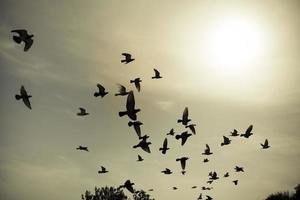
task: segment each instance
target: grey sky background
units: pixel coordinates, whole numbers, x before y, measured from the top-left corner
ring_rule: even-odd
[[[182,1],[175,0],[91,1],[74,0],[70,1],[30,1],[2,0],[0,8],[0,76],[1,84],[0,115],[0,196],[7,200],[32,199],[80,199],[80,194],[87,189],[93,190],[94,186],[118,186],[127,179],[132,180],[137,188],[155,190],[151,193],[155,199],[196,199],[201,191],[191,189],[192,185],[204,186],[209,172],[214,170],[222,174],[228,171],[233,175],[228,179],[222,179],[213,185],[214,189],[206,193],[219,200],[236,199],[252,200],[263,199],[272,192],[292,189],[300,180],[299,168],[300,164],[299,136],[300,120],[300,75],[300,39],[300,3],[296,1]],[[254,66],[256,70],[233,75],[211,70],[209,65],[203,62],[206,57],[206,48],[202,43],[208,27],[214,22],[229,14],[246,15],[254,18],[267,33],[268,49],[261,62]],[[142,132],[150,136],[152,154],[131,147],[138,142],[133,129],[127,126],[128,118],[118,116],[118,112],[124,109],[126,98],[113,96],[117,89],[117,82],[134,89],[137,107],[142,109],[137,118],[143,122]],[[177,133],[184,130],[176,121],[180,117],[185,106],[189,106],[190,116],[197,125],[197,135],[188,140],[182,148],[178,142],[169,138],[170,150],[165,156],[158,152],[167,132],[173,127]],[[10,30],[24,28],[34,35],[34,43],[29,52],[22,52],[23,47],[14,44]],[[232,145],[220,148],[221,138],[235,128],[243,132],[250,124],[254,124],[254,135],[247,140],[234,137]],[[13,98],[23,84],[32,97],[32,111]],[[107,88],[109,95],[102,99],[94,98],[93,93],[98,82]],[[182,177],[180,166],[174,159],[188,155],[187,174]],[[215,153],[205,165],[201,154],[207,142]],[[131,52],[136,59],[132,64],[124,65],[120,63],[122,52]],[[143,80],[141,92],[137,93],[128,80],[139,77]],[[91,114],[84,118],[76,117],[79,106],[86,107]],[[151,80],[154,68],[159,69],[164,79],[155,81]],[[262,151],[259,144],[268,138],[272,147],[266,151]],[[245,174],[233,174],[234,165],[245,166]],[[86,145],[91,149],[89,153],[75,151],[77,145]],[[100,176],[96,173],[101,165],[106,166],[110,173]],[[159,172],[167,167],[174,171],[173,175],[165,176]],[[139,153],[146,159],[141,163],[135,162]],[[240,182],[236,188],[231,181],[237,178]],[[171,186],[177,186],[180,190],[172,191]]]

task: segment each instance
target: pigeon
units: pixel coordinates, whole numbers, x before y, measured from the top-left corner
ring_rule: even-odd
[[[169,133],[166,134],[168,135],[174,136],[175,133],[173,127],[169,132]]]
[[[171,187],[174,189],[172,190],[177,190],[179,188],[175,187]]]
[[[209,174],[210,178],[208,179],[212,180],[216,180],[220,178],[218,177],[216,172],[210,172]]]
[[[126,106],[127,111],[119,112],[119,116],[121,117],[125,115],[128,115],[130,119],[135,120],[137,119],[136,113],[140,111],[140,109],[135,109],[135,101],[133,91],[130,91],[127,97],[127,101]]]
[[[162,154],[166,154],[166,151],[170,149],[170,148],[167,147],[168,143],[167,139],[166,137],[163,143],[163,147],[159,148],[159,151],[162,151]]]
[[[239,135],[242,137],[248,138],[252,135],[254,134],[251,132],[253,128],[253,125],[250,125],[245,132],[246,133]]]
[[[196,132],[195,128],[196,124],[191,124],[184,127],[186,128],[190,128],[190,129],[195,136]]]
[[[235,169],[236,172],[244,172],[243,167],[240,167],[236,166]]]
[[[170,170],[171,169],[165,168],[165,170],[161,171],[163,173],[167,175],[174,173]]]
[[[130,80],[130,83],[134,83],[136,88],[137,88],[138,92],[140,92],[141,86],[140,87],[140,82],[141,82],[143,81],[139,78],[135,78],[134,80]]]
[[[23,84],[20,89],[20,95],[18,94],[15,95],[16,100],[18,100],[22,99],[24,104],[30,109],[32,109],[31,104],[29,98],[33,97],[32,96],[27,94],[27,92],[24,87]]]
[[[235,129],[234,128],[233,132],[229,132],[232,134],[230,136],[236,137],[234,136],[239,136],[238,131]]]
[[[262,149],[266,149],[270,147],[268,143],[268,139],[266,139],[263,145],[261,142]]]
[[[208,195],[206,195],[206,200],[212,200],[213,198]]]
[[[136,161],[140,162],[144,160],[139,154],[138,156],[138,160]]]
[[[151,153],[149,145],[151,144],[151,142],[147,142],[146,139],[141,139],[141,140],[138,144],[133,146],[133,148],[137,148],[138,147],[142,148],[145,152],[150,153]]]
[[[139,121],[130,122],[132,121],[128,122],[128,125],[129,127],[133,126],[135,130],[135,131],[139,138],[141,137],[141,131],[140,126],[144,124],[143,123]]]
[[[192,189],[196,189],[198,187],[196,186],[192,186]]]
[[[202,194],[201,192],[197,200],[201,200],[202,198]]]
[[[228,137],[224,136],[223,135],[223,140],[224,140],[222,144],[221,142],[221,146],[227,145],[230,144],[231,141]]]
[[[182,170],[182,174],[184,175],[186,171],[185,172],[186,162],[189,158],[187,157],[180,157],[182,158],[177,158],[176,161],[180,161]]]
[[[205,158],[203,161],[204,163],[209,162],[209,159]]]
[[[31,47],[33,43],[33,39],[32,39],[34,35],[29,35],[27,31],[28,30],[20,29],[18,30],[13,30],[10,32],[14,33],[18,33],[19,35],[20,36],[15,36],[14,34],[13,39],[14,41],[19,44],[23,41],[25,44],[24,50],[25,52],[29,50]]]
[[[128,180],[124,183],[124,185],[119,186],[119,188],[117,189],[124,188],[125,187],[129,192],[134,193],[133,185],[135,184],[130,182],[132,181]]]
[[[188,138],[189,137],[193,134],[190,134],[186,131],[180,134],[178,134],[174,137],[178,140],[181,139],[181,145],[183,146],[186,142]]]
[[[188,109],[189,108],[185,107],[182,117],[182,119],[178,119],[178,121],[176,122],[181,123],[186,126],[187,125],[190,120],[191,122],[191,119],[188,119]]]
[[[108,92],[106,92],[104,87],[102,85],[98,84],[97,83],[98,91],[99,92],[95,92],[94,95],[96,97],[101,96],[102,99],[106,94],[107,96]]]
[[[233,182],[236,186],[238,184],[238,180],[234,180]]]
[[[229,172],[228,172],[225,174],[224,175],[225,179],[227,177],[229,177]]]
[[[151,78],[153,79],[159,79],[163,77],[160,76],[160,72],[156,69],[154,69],[155,75],[155,76]]]
[[[125,96],[129,94],[130,93],[126,91],[126,87],[120,84],[118,84],[119,88],[118,92],[120,93],[116,93],[115,96]]]
[[[203,155],[209,155],[213,154],[210,150],[210,148],[208,144],[206,144],[206,150],[205,148],[204,153],[201,154]]]
[[[75,149],[85,151],[89,152],[88,147],[80,146]]]
[[[108,172],[105,167],[101,166],[101,170],[97,172],[100,174],[105,173],[107,173]]]
[[[79,108],[80,112],[76,114],[79,116],[85,116],[90,114],[86,112],[86,109],[85,109],[81,107]]]
[[[136,59],[133,59],[131,54],[127,53],[122,53],[123,56],[125,56],[124,60],[121,60],[121,62],[127,64],[135,60]]]

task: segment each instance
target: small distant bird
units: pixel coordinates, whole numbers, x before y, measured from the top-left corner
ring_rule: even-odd
[[[242,137],[248,138],[252,135],[254,134],[251,132],[253,128],[253,125],[250,125],[245,132],[246,133],[239,135]]]
[[[174,173],[170,170],[171,169],[165,168],[165,170],[161,171],[163,173],[167,175]]]
[[[169,131],[170,132],[166,134],[169,135],[174,136],[175,132],[173,128]]]
[[[89,152],[88,147],[80,146],[75,149],[85,151]]]
[[[32,39],[34,35],[33,34],[31,35],[28,34],[27,30],[23,29],[18,29],[20,30],[14,30],[10,31],[13,33],[17,33],[20,35],[18,36],[13,36],[13,40],[17,43],[19,44],[23,41],[25,44],[24,50],[25,52],[29,50],[31,47],[33,43],[33,39]]]
[[[197,200],[201,200],[202,198],[202,194],[201,192]]]
[[[244,172],[243,167],[236,166],[235,169],[236,172]]]
[[[139,78],[135,78],[134,80],[130,80],[130,83],[134,83],[136,88],[138,91],[139,93],[141,88],[140,82],[141,82],[143,81]]]
[[[163,77],[160,76],[160,72],[156,69],[154,69],[155,75],[155,76],[151,78],[153,79],[159,79]]]
[[[220,178],[218,177],[216,172],[210,172],[209,174],[210,178],[208,179],[212,180],[216,180]]]
[[[192,189],[196,189],[198,187],[196,186],[192,186]]]
[[[98,171],[99,174],[106,173],[108,172],[105,167],[101,166],[101,170]]]
[[[102,99],[106,94],[107,96],[108,92],[106,92],[104,87],[102,85],[98,84],[97,83],[98,91],[99,92],[95,92],[94,95],[96,97],[101,96]]]
[[[133,146],[133,148],[137,148],[138,147],[142,148],[145,152],[150,153],[151,153],[149,145],[151,144],[151,142],[147,142],[147,140],[146,139],[142,139],[138,144]]]
[[[137,119],[136,113],[140,111],[140,109],[135,109],[135,101],[133,91],[130,91],[127,97],[127,101],[126,106],[127,111],[119,112],[119,116],[121,117],[125,115],[128,115],[130,119],[135,120]]]
[[[148,191],[155,191],[153,189],[149,189]]]
[[[221,143],[221,146],[227,145],[231,143],[231,141],[228,137],[224,136],[223,137],[223,143]]]
[[[128,122],[128,126],[130,127],[133,126],[137,135],[139,136],[137,137],[141,137],[141,131],[140,126],[144,124],[143,123],[139,121],[130,122],[132,121]]]
[[[234,180],[233,182],[236,186],[238,184],[238,180]]]
[[[140,162],[144,160],[139,154],[138,156],[138,160],[136,161]]]
[[[171,187],[174,189],[172,190],[177,190],[179,188],[175,187]]]
[[[124,60],[121,60],[121,62],[127,64],[135,60],[136,59],[133,59],[131,54],[127,53],[122,53],[123,56],[125,56]]]
[[[213,198],[208,195],[206,195],[206,200],[212,200]]]
[[[195,136],[196,132],[195,128],[196,124],[191,124],[184,127],[186,128],[190,128],[190,129]]]
[[[181,145],[183,146],[186,142],[188,138],[189,137],[193,134],[190,134],[186,131],[180,134],[178,134],[174,137],[178,140],[181,139]]]
[[[189,158],[187,157],[180,157],[182,158],[177,158],[176,161],[180,161],[182,170],[182,174],[184,175],[186,171],[185,172],[186,162]]]
[[[129,192],[134,193],[133,185],[135,184],[130,182],[132,181],[128,180],[124,183],[124,185],[119,186],[119,188],[117,189],[124,188],[125,187]]]
[[[191,119],[188,119],[188,107],[185,107],[182,117],[182,119],[178,119],[177,122],[180,123],[181,123],[186,126],[187,125],[190,120],[191,122]]]
[[[20,89],[20,95],[18,94],[15,95],[16,100],[18,100],[22,99],[23,103],[30,109],[32,109],[31,106],[31,104],[29,98],[33,97],[32,96],[27,94],[27,92],[24,87],[23,84]]]
[[[209,159],[205,158],[203,161],[204,163],[209,162]]]
[[[212,184],[213,182],[213,180],[208,180],[207,182],[208,184]]]
[[[204,186],[200,189],[205,190],[210,190],[214,188],[210,187],[204,187]]]
[[[229,177],[229,173],[228,171],[225,175],[224,173],[224,177]]]
[[[168,143],[167,139],[166,137],[163,143],[163,147],[159,148],[159,151],[162,151],[162,154],[166,154],[167,150],[171,149],[167,147]]]
[[[120,84],[118,84],[119,88],[118,93],[115,94],[115,96],[125,96],[129,94],[130,93],[126,91],[126,87]]]
[[[205,148],[204,153],[201,154],[203,155],[209,155],[213,154],[210,150],[210,148],[208,144],[206,144],[206,150]]]
[[[86,112],[86,109],[85,109],[81,107],[79,108],[80,112],[76,114],[79,116],[85,116],[90,114]]]
[[[268,139],[266,139],[263,145],[261,142],[262,149],[266,149],[270,147],[268,143]]]
[[[233,132],[229,132],[232,134],[230,136],[236,137],[234,136],[239,136],[238,131],[235,129],[234,128]]]

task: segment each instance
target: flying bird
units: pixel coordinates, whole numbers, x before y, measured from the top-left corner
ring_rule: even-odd
[[[126,106],[127,111],[119,112],[119,116],[121,117],[125,115],[128,115],[130,119],[135,120],[137,119],[136,113],[140,111],[140,109],[135,109],[135,101],[133,91],[130,91],[127,97],[127,101]]]
[[[135,60],[136,59],[133,59],[131,54],[127,53],[122,53],[123,57],[124,56],[126,57],[122,60],[120,61],[123,63],[127,64]]]
[[[227,177],[229,177],[229,172],[228,172],[225,174],[224,175],[225,179]]]
[[[243,167],[236,166],[235,169],[236,172],[244,172]]]
[[[85,109],[81,107],[79,108],[80,112],[76,114],[79,116],[85,116],[90,114],[86,112],[86,109]]]
[[[216,172],[210,172],[209,174],[210,178],[208,179],[212,180],[216,180],[220,178],[218,177]]]
[[[134,193],[133,185],[135,184],[130,182],[132,181],[128,180],[124,183],[124,185],[119,186],[119,188],[117,189],[124,188],[125,187],[129,192]]]
[[[149,189],[148,191],[155,191],[153,189]]]
[[[155,74],[156,75],[151,78],[154,79],[159,79],[163,77],[160,76],[160,72],[156,69],[154,69]]]
[[[142,148],[145,152],[150,153],[151,153],[149,145],[151,144],[151,142],[147,142],[147,140],[145,139],[141,139],[139,143],[138,144],[133,146],[133,148],[137,148],[138,147]]]
[[[175,187],[171,187],[174,189],[172,190],[177,190],[179,188]]]
[[[141,82],[143,81],[139,78],[135,78],[134,80],[130,80],[130,83],[134,83],[136,88],[138,91],[139,93],[141,88],[140,82]]]
[[[162,151],[162,154],[166,154],[167,150],[171,149],[167,147],[168,143],[167,139],[166,137],[163,143],[163,147],[159,148],[159,151]]]
[[[192,189],[196,189],[198,187],[196,186],[192,186]]]
[[[227,145],[231,143],[231,141],[228,137],[224,136],[223,137],[223,143],[221,143],[221,146]]]
[[[208,180],[207,182],[208,184],[212,184],[213,182],[213,180]]]
[[[213,198],[208,195],[206,195],[206,200],[213,200]]]
[[[196,124],[191,124],[184,127],[186,128],[190,128],[190,129],[195,136],[196,132],[195,128]]]
[[[133,121],[135,122],[130,121],[129,123],[128,121],[128,125],[129,127],[133,126],[135,130],[135,131],[139,138],[141,137],[141,131],[140,126],[144,124],[143,123],[139,121]]]
[[[181,145],[183,146],[186,142],[189,136],[190,138],[191,135],[193,134],[191,134],[186,131],[180,134],[178,134],[174,137],[178,140],[181,139]]]
[[[138,156],[138,160],[136,161],[140,162],[144,160],[139,154]]]
[[[98,84],[97,83],[98,91],[99,92],[95,92],[94,95],[96,97],[101,96],[102,99],[106,94],[107,96],[108,92],[106,92],[104,87],[102,85]]]
[[[238,131],[235,129],[234,128],[233,132],[229,132],[232,134],[230,136],[236,137],[234,136],[239,136]]]
[[[174,136],[175,132],[173,128],[169,131],[170,132],[166,134],[169,135]]]
[[[236,186],[238,184],[238,180],[234,180],[233,182]]]
[[[201,192],[197,200],[201,200],[202,198],[202,194]]]
[[[209,162],[209,159],[205,158],[203,161],[204,163]]]
[[[10,32],[19,34],[19,36],[14,35],[13,38],[14,41],[19,44],[23,41],[25,43],[24,50],[25,52],[29,50],[31,47],[33,43],[33,39],[32,39],[34,35],[33,34],[31,35],[28,34],[27,30],[23,29],[18,29],[20,30],[13,30]]]
[[[266,139],[263,145],[261,142],[262,149],[266,149],[270,147],[268,141],[268,139]]]
[[[184,175],[186,171],[185,172],[186,162],[189,158],[187,157],[180,157],[182,158],[177,158],[176,161],[180,161],[181,166],[182,170],[182,174]]]
[[[190,120],[191,122],[191,119],[188,119],[188,107],[185,107],[182,117],[182,119],[178,119],[177,122],[180,123],[181,123],[186,126],[187,125]]]
[[[85,151],[89,152],[88,147],[80,146],[75,149]]]
[[[210,187],[204,187],[204,186],[200,189],[205,190],[210,190],[214,188]]]
[[[167,175],[174,173],[170,170],[171,169],[165,168],[165,170],[161,171],[163,173]]]
[[[98,171],[99,174],[107,173],[108,172],[105,167],[101,166],[101,170]]]
[[[115,96],[125,96],[129,94],[130,93],[126,91],[126,87],[120,84],[118,84],[119,88],[118,93],[115,94]]]
[[[242,137],[248,138],[252,135],[254,134],[251,132],[253,128],[253,125],[250,125],[245,132],[246,133],[239,135]]]
[[[33,109],[31,107],[31,104],[29,98],[33,97],[32,96],[27,94],[27,92],[24,87],[23,84],[20,89],[20,94],[16,94],[15,96],[16,100],[18,100],[22,99],[23,102],[29,109]]]
[[[208,144],[206,144],[206,150],[205,148],[204,153],[201,154],[203,155],[209,155],[213,154],[210,150],[210,148]]]

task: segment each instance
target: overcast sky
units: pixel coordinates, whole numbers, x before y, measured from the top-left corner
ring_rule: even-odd
[[[221,179],[214,183],[212,191],[204,192],[219,200],[240,199],[246,200],[263,199],[272,192],[290,190],[300,182],[300,135],[300,89],[300,3],[296,1],[231,1],[127,0],[92,0],[88,1],[76,0],[38,0],[2,0],[0,8],[0,86],[1,90],[0,109],[0,196],[7,200],[59,199],[69,200],[80,199],[80,194],[97,186],[118,186],[128,179],[134,182],[137,189],[153,189],[152,196],[157,199],[196,199],[201,191],[200,186],[206,186],[209,171],[217,171],[221,177],[227,170],[231,176],[227,179]],[[235,69],[240,73],[229,73],[227,68],[211,68],[213,64],[207,61],[205,39],[211,26],[230,15],[241,16],[254,21],[265,35],[265,52],[258,62],[247,68]],[[143,122],[142,133],[150,136],[152,154],[131,147],[138,142],[134,129],[127,127],[128,117],[119,117],[118,112],[125,109],[126,97],[115,97],[118,82],[134,91],[137,107],[142,110],[138,115],[138,119]],[[171,127],[177,134],[185,130],[177,121],[186,106],[198,133],[189,139],[182,148],[175,138],[169,137],[170,150],[163,156],[158,150]],[[23,52],[23,46],[14,43],[10,30],[24,28],[34,35],[34,44],[28,52]],[[222,136],[227,135],[235,128],[242,133],[250,124],[254,124],[253,135],[249,139],[233,138],[232,145],[221,147]],[[22,84],[32,96],[32,110],[27,109],[21,101],[16,101],[14,95],[18,93]],[[93,97],[97,82],[105,86],[109,94],[102,99]],[[174,160],[183,156],[189,156],[185,176],[181,175],[180,164]],[[123,52],[131,52],[136,60],[126,66],[120,62]],[[208,163],[202,163],[205,144],[210,144],[213,153]],[[128,81],[141,76],[142,84],[140,94]],[[91,115],[84,117],[77,117],[78,107],[85,107]],[[153,68],[158,68],[164,79],[152,80]],[[261,150],[260,144],[268,137],[271,147],[267,150]],[[97,172],[101,165],[106,166],[110,173],[99,176]],[[235,165],[244,166],[245,174],[234,173]],[[89,146],[90,152],[75,151],[78,145]],[[160,173],[166,166],[175,173],[167,176]],[[136,162],[138,153],[144,158],[145,162]],[[232,185],[234,179],[239,179],[239,186]],[[179,187],[177,191],[171,190],[173,186]],[[191,189],[195,184],[199,188]]]

